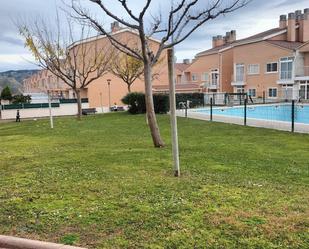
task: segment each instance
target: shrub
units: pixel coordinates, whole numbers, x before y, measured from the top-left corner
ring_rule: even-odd
[[[139,114],[146,113],[146,111],[145,94],[143,93],[132,92],[132,93],[127,94],[122,100],[123,103],[129,106],[129,113],[134,114]],[[159,94],[155,94],[153,97],[154,103],[155,113],[162,114],[166,114],[169,110],[169,100],[168,95]]]
[[[0,98],[4,100],[12,100],[12,94],[10,89],[7,85],[2,91],[1,93],[1,97]]]
[[[203,106],[204,104],[204,93],[179,93],[177,94],[176,95],[176,107],[179,108],[179,103],[182,102],[186,102],[188,99],[190,102],[190,108],[198,107],[199,106]]]
[[[122,99],[122,101],[123,103],[129,106],[129,113],[134,114],[139,114],[146,113],[145,96],[143,93],[133,92],[128,94]]]
[[[17,95],[13,96],[12,101],[13,104],[24,103],[30,103],[31,99],[31,96],[29,95],[25,95],[25,96],[21,94],[22,95]]]
[[[166,114],[169,110],[169,96],[165,94],[154,94],[153,97],[154,103],[155,113],[162,114]]]

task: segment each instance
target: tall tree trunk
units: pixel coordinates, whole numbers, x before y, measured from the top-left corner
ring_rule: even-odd
[[[145,88],[145,92],[146,112],[148,120],[148,123],[153,141],[155,147],[164,147],[165,145],[161,137],[154,109],[153,95],[152,90],[152,77],[151,70],[152,70],[151,66],[147,61],[145,64],[144,70]]]
[[[131,93],[131,84],[128,84],[127,87],[129,93]]]
[[[77,109],[78,107],[77,118],[79,120],[81,120],[82,112],[82,105],[81,98],[80,89],[75,89],[76,96],[77,100]]]

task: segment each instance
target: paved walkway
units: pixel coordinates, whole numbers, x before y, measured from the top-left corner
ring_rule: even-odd
[[[0,235],[0,249],[87,249],[85,248],[77,247],[60,244],[57,244],[48,242],[44,242],[26,239],[19,238],[10,236],[6,236]]]

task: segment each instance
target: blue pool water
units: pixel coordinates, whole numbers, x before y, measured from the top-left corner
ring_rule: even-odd
[[[292,109],[291,104],[279,104],[281,105],[247,106],[247,118],[251,118],[258,119],[280,121],[291,122],[292,117],[291,113]],[[227,107],[217,108],[217,107],[213,109],[213,115],[217,115],[239,117],[244,117],[244,107]],[[309,105],[296,105],[295,108],[295,122],[300,123],[309,124]],[[204,108],[202,109],[197,109],[196,112],[205,114],[210,115],[210,108]]]

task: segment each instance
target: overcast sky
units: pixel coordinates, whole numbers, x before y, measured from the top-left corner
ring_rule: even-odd
[[[237,38],[240,39],[268,29],[274,28],[278,26],[279,18],[279,14],[287,14],[299,9],[309,8],[309,0],[253,0],[248,6],[233,13],[222,17],[206,24],[197,31],[187,40],[176,48],[178,62],[185,58],[193,58],[195,54],[206,49],[211,48],[211,42],[212,36],[219,35],[223,35],[228,31],[233,29],[237,30]],[[8,70],[23,69],[31,69],[35,66],[28,62],[32,57],[24,46],[22,41],[14,24],[15,21],[21,18],[35,18],[38,16],[53,20],[56,8],[64,6],[62,2],[67,0],[0,0],[0,72]],[[158,10],[158,8],[163,9],[170,0],[154,0],[150,10],[151,14],[155,14]],[[121,8],[115,4],[116,0],[106,0],[111,10],[122,15]],[[129,0],[129,4],[133,11],[138,11],[141,4],[144,0]],[[99,17],[99,13],[92,3],[86,6]],[[104,23],[110,22],[110,20],[102,16]],[[207,0],[199,0],[202,2],[210,2]],[[90,2],[86,0],[81,0],[81,2]]]

